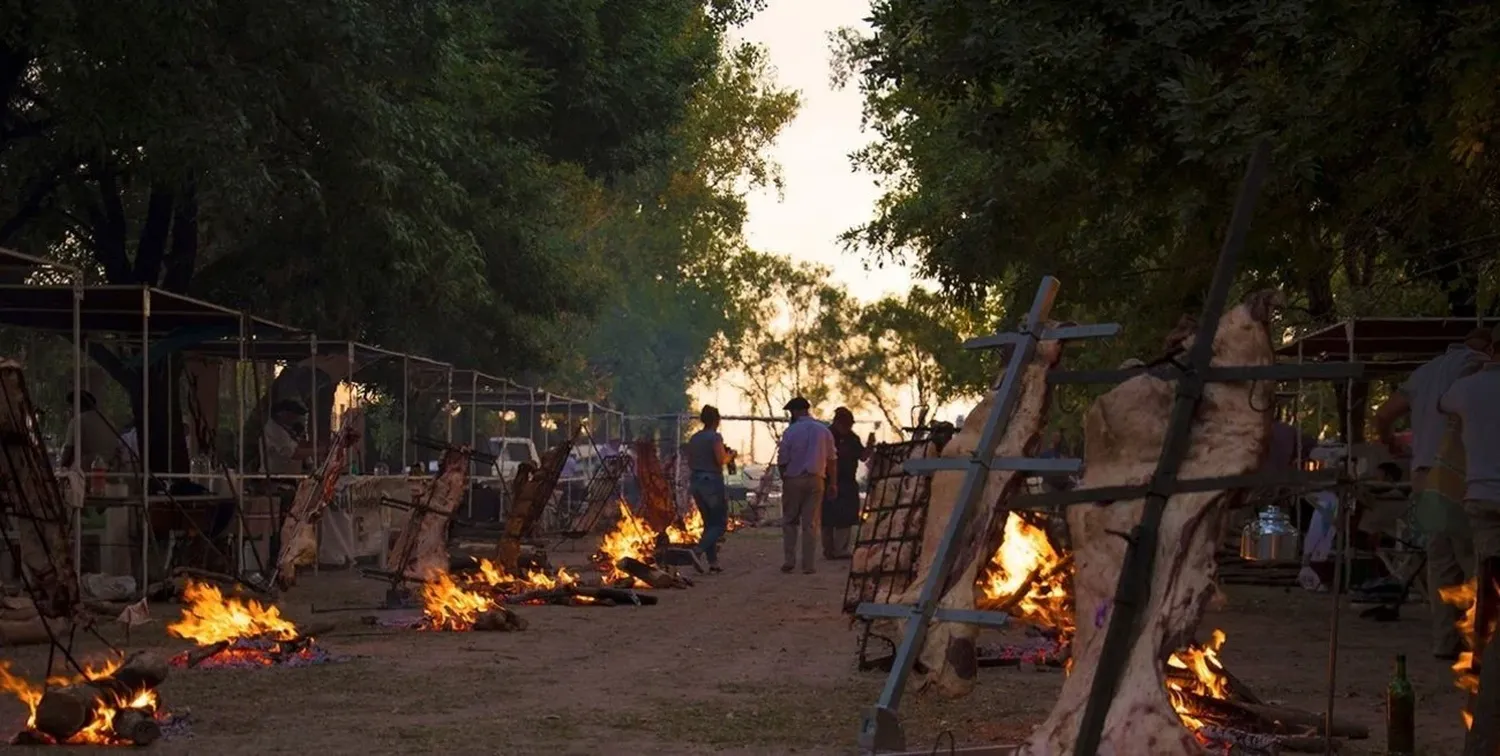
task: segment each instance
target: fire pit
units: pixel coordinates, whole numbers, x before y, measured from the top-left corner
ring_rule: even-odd
[[[485,588],[460,585],[447,573],[436,573],[422,585],[423,614],[419,620],[406,621],[405,625],[425,630],[458,632],[474,630],[483,631],[518,631],[527,628],[525,620],[512,610],[504,606],[502,601]]]
[[[513,576],[486,558],[476,561],[474,569],[457,575],[445,572],[433,573],[421,586],[422,615],[376,620],[376,624],[417,629],[448,631],[513,631],[526,629],[526,621],[509,607],[519,605],[609,606],[626,605],[644,606],[656,604],[656,597],[638,593],[634,590],[584,585],[578,575],[561,566],[554,574],[531,570],[525,577]]]
[[[278,607],[261,605],[258,601],[224,596],[218,587],[205,583],[189,582],[183,592],[184,606],[181,619],[167,627],[168,634],[194,641],[198,647],[171,657],[170,665],[181,668],[256,668],[272,666],[308,666],[336,661],[335,657],[315,644],[315,633],[299,631],[295,624],[281,616]]]
[[[635,515],[622,500],[619,505],[619,517],[613,529],[602,537],[598,551],[590,558],[604,581],[618,588],[684,588],[692,586],[693,582],[668,564],[658,564],[658,554],[684,547],[672,539],[696,541],[691,519],[685,520],[682,527],[671,525],[663,532],[659,533],[644,519]],[[697,533],[702,534],[701,517],[697,522]]]
[[[11,673],[8,664],[0,661],[0,687],[16,696],[27,706],[29,713],[25,728],[11,739],[13,745],[55,745],[144,746],[163,738],[187,733],[188,717],[171,715],[161,709],[157,689],[167,676],[168,667],[159,657],[143,652],[107,664],[100,669],[86,668],[82,674],[61,679],[53,678],[44,686],[39,686]]]

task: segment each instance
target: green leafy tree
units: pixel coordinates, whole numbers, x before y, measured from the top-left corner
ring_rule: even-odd
[[[1291,295],[1302,323],[1392,309],[1470,315],[1493,304],[1496,164],[1488,144],[1495,136],[1495,39],[1500,9],[1456,2],[1328,4],[1309,0],[1099,3],[878,0],[872,6],[873,35],[840,34],[841,62],[861,87],[876,142],[857,156],[862,167],[887,177],[888,188],[872,220],[846,237],[883,255],[911,254],[921,273],[939,280],[950,294],[972,298],[997,286],[1011,292],[1014,312],[1044,272],[1059,276],[1066,286],[1059,313],[1080,320],[1121,320],[1130,330],[1110,349],[1090,350],[1102,362],[1151,351],[1180,313],[1196,309],[1229,216],[1229,204],[1254,139],[1271,137],[1274,165],[1259,205],[1245,259],[1243,286],[1279,285]]]

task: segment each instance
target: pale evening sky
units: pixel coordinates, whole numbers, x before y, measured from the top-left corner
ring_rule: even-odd
[[[829,32],[848,25],[864,29],[869,0],[771,0],[767,8],[737,34],[740,39],[765,45],[779,85],[800,92],[801,107],[795,120],[784,129],[771,155],[783,171],[784,191],[761,190],[749,197],[748,240],[753,249],[826,265],[832,270],[834,279],[863,301],[906,291],[914,281],[910,270],[899,266],[866,269],[865,255],[845,251],[836,237],[870,218],[880,190],[873,175],[854,171],[849,155],[874,139],[861,129],[861,96],[856,85],[835,91],[831,85]],[[696,391],[695,400],[714,403],[726,414],[742,414],[748,409],[735,388],[722,382]],[[749,423],[726,421],[722,429],[727,443],[748,456],[752,445]],[[769,461],[774,449],[769,432],[757,423],[753,443],[756,461]],[[903,401],[897,416],[905,418],[909,412],[909,402]],[[879,417],[872,408],[855,414],[859,417]],[[832,407],[818,408],[818,415],[825,418],[832,413]],[[870,426],[859,427],[862,436]]]

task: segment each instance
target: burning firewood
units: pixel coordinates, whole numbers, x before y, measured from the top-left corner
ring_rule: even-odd
[[[92,673],[70,684],[49,688],[43,693],[32,693],[35,699],[28,727],[58,743],[83,743],[147,745],[159,738],[162,732],[155,719],[157,700],[155,691],[167,677],[168,667],[161,658],[142,651],[128,658],[121,664],[101,672]],[[5,682],[8,688],[14,683],[12,679]]]
[[[448,631],[489,630],[525,630],[526,622],[512,610],[503,606],[501,600],[485,587],[460,586],[447,572],[438,572],[429,576],[422,586],[424,613],[421,625],[422,629]]]
[[[294,623],[282,617],[277,606],[265,606],[254,600],[224,596],[216,586],[190,582],[184,593],[185,606],[179,621],[168,625],[167,632],[173,636],[194,641],[199,648],[175,656],[170,661],[175,666],[192,668],[212,662],[211,666],[238,666],[251,667],[298,663],[314,663],[329,660],[327,655],[313,648],[316,636],[332,629],[331,625],[300,632]]]
[[[1014,471],[992,471],[988,476],[977,512],[972,512],[957,543],[958,554],[944,587],[940,607],[973,610],[976,606],[976,583],[989,555],[1002,545],[1007,517],[1005,502],[1018,488],[1023,478]],[[962,696],[972,690],[978,669],[976,647],[977,626],[933,621],[912,679],[918,690],[934,689],[947,696]],[[1022,457],[1040,436],[1050,396],[1047,374],[1061,359],[1061,343],[1053,341],[1039,343],[1031,363],[1023,371],[1016,404],[996,451],[997,456]],[[965,473],[949,471],[933,475],[930,503],[925,524],[920,566],[909,588],[891,603],[914,604],[934,565],[937,549],[958,502],[958,496]],[[992,407],[993,397],[987,397],[968,416],[961,431],[941,450],[943,458],[965,458],[973,454]]]
[[[1163,517],[1149,606],[1142,613],[1144,623],[1102,731],[1100,750],[1199,756],[1203,746],[1180,717],[1168,692],[1161,650],[1192,636],[1213,594],[1217,540],[1224,511],[1239,494],[1232,492],[1173,494]],[[1127,543],[1117,533],[1129,532],[1142,516],[1142,500],[1068,508],[1068,522],[1076,566],[1072,579],[1076,633],[1072,650],[1075,663],[1051,714],[1022,751],[1026,754],[1071,753],[1099,661]],[[1095,401],[1086,414],[1083,488],[1138,484],[1151,478],[1157,465],[1175,392],[1175,383],[1145,372],[1124,382]],[[1185,480],[1250,473],[1258,467],[1268,444],[1272,383],[1213,383],[1207,385],[1179,476]],[[1274,363],[1267,323],[1273,296],[1257,294],[1221,317],[1213,346],[1213,365],[1254,366]]]
[[[685,588],[692,586],[694,582],[674,571],[664,571],[644,562],[632,557],[624,557],[615,563],[616,568],[636,580],[658,589]]]

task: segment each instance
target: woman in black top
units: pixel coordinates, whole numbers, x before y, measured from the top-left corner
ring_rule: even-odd
[[[837,480],[835,495],[824,500],[822,507],[822,532],[823,554],[827,560],[850,558],[852,528],[858,525],[860,504],[857,477],[859,465],[869,457],[871,450],[853,431],[854,417],[847,407],[840,407],[834,413],[830,427],[835,441]]]

